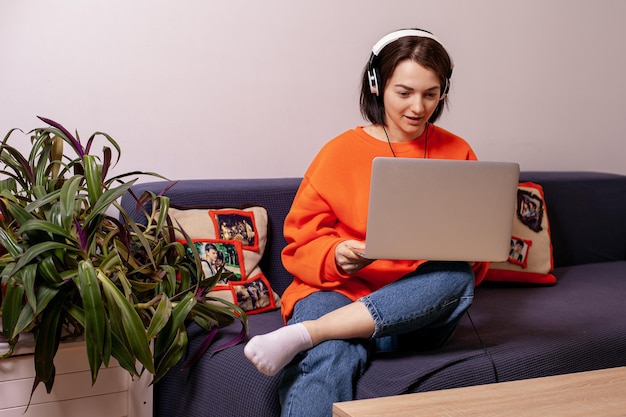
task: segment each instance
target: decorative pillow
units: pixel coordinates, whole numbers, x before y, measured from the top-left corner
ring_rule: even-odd
[[[235,274],[226,281],[217,283],[210,295],[230,301],[238,305],[250,315],[280,307],[280,298],[272,289],[269,282],[259,267],[267,242],[268,215],[264,207],[255,206],[242,209],[233,208],[215,209],[188,209],[170,208],[169,213],[175,225],[179,225],[189,236],[195,244],[202,259],[205,275],[213,276],[221,265]],[[177,231],[176,238],[185,243],[183,235]]]
[[[485,281],[526,283],[535,284],[556,284],[556,277],[552,274],[553,268],[553,260],[549,224],[542,187],[536,183],[527,182],[518,184],[516,211],[513,221],[511,248],[508,260],[504,262],[493,262],[484,279]]]

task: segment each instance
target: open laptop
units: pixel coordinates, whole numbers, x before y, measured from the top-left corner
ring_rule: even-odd
[[[511,234],[520,169],[517,163],[381,157],[373,159],[366,237],[366,250],[363,257],[374,259],[387,259],[459,261],[503,261],[507,259],[510,249]]]

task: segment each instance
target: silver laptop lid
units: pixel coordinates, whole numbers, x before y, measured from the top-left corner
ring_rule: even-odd
[[[373,160],[368,217],[365,257],[373,259],[408,259],[474,261],[504,261],[508,257],[520,166],[516,163],[379,157]]]

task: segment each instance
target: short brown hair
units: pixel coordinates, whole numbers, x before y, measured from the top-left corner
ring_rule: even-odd
[[[444,47],[437,41],[426,37],[414,36],[407,36],[398,39],[385,46],[377,56],[371,56],[363,71],[360,99],[360,110],[363,117],[371,123],[384,125],[386,121],[384,109],[383,95],[387,82],[392,75],[399,63],[408,60],[413,61],[435,72],[440,80],[440,90],[442,94],[448,90],[453,67],[452,61]],[[370,89],[368,73],[373,65],[378,73],[380,91],[379,95],[373,94]],[[447,104],[447,95],[439,103],[428,122],[434,123],[441,116],[443,109]]]

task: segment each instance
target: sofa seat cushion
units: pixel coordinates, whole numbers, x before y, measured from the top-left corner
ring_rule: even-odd
[[[499,382],[626,365],[626,305],[622,300],[626,290],[626,261],[555,268],[558,283],[550,287],[493,283],[476,288],[475,303],[470,310],[470,316],[495,365]],[[245,358],[242,343],[212,356],[206,354],[192,369],[180,370],[185,359],[155,386],[155,416],[187,415],[202,416],[280,416],[280,408],[277,391],[279,376],[269,377],[260,374]],[[404,352],[374,355],[369,367],[358,382],[356,395],[358,399],[492,383],[496,381],[495,370],[466,314],[450,343],[442,349],[429,352]],[[283,325],[278,310],[249,317],[250,336],[265,333]],[[190,354],[199,346],[206,333],[194,325],[190,325]],[[233,325],[221,331],[214,346],[218,346],[236,335],[240,327]],[[236,399],[241,395],[245,396],[245,401]]]
[[[475,300],[469,314],[482,341],[493,359],[499,382],[626,365],[626,320],[626,303],[622,300],[626,290],[626,261],[620,261],[559,268],[554,271],[559,283],[551,287],[507,284],[487,284],[476,289]],[[496,382],[496,376],[491,361],[483,349],[469,318],[465,314],[450,344],[438,351],[419,353],[406,352],[393,355],[379,355],[359,381],[357,393],[359,398],[443,389]]]
[[[206,417],[220,416],[227,417],[253,416],[258,417],[276,417],[280,415],[280,407],[278,395],[279,376],[268,377],[260,373],[245,357],[243,352],[244,344],[239,344],[211,355],[210,350],[191,368],[185,370],[184,366],[203,341],[207,333],[193,322],[188,326],[189,340],[188,354],[160,381],[155,386],[154,397],[155,417],[185,416]],[[249,316],[250,337],[277,329],[284,324],[279,309]],[[235,324],[220,330],[212,346],[217,347],[235,338],[241,329],[240,324]]]
[[[626,304],[623,299],[626,292],[626,261],[615,261],[558,268],[554,271],[559,283],[555,286],[548,288],[529,287],[516,289],[514,297],[505,298],[506,288],[493,288],[479,294],[476,303],[485,303],[485,308],[476,313],[474,318],[481,334],[497,362],[501,381],[575,372],[626,365]]]

